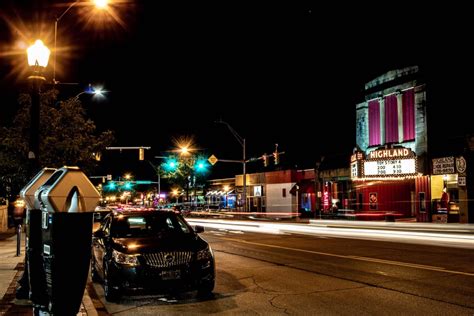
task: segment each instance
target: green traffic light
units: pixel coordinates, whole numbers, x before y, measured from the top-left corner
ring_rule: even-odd
[[[107,186],[107,189],[110,191],[112,191],[116,189],[116,185],[114,181],[110,181]]]
[[[175,157],[169,157],[165,162],[163,165],[163,169],[168,172],[172,172],[176,171],[177,167],[178,167],[178,163]]]
[[[203,172],[207,170],[207,164],[205,160],[201,159],[200,159],[198,160],[197,160],[194,167],[197,172]]]
[[[132,183],[130,182],[125,182],[123,186],[123,189],[127,190],[131,190],[132,188]]]

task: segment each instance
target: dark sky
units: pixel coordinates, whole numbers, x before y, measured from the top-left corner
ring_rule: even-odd
[[[391,69],[418,64],[423,71],[430,88],[429,103],[433,119],[428,123],[440,136],[457,135],[470,131],[472,124],[467,112],[471,106],[473,63],[472,39],[473,21],[467,8],[432,5],[428,8],[400,2],[364,7],[337,2],[330,5],[310,5],[290,2],[286,4],[201,1],[190,5],[183,2],[145,1],[136,0],[113,4],[113,9],[123,24],[112,21],[98,29],[86,23],[82,7],[75,7],[59,22],[58,46],[70,45],[71,49],[58,55],[58,80],[62,82],[79,82],[79,86],[59,86],[63,96],[75,96],[86,83],[102,83],[109,92],[107,102],[94,102],[86,95],[81,99],[100,129],[113,129],[117,139],[116,146],[152,146],[146,158],[165,153],[174,146],[171,139],[185,135],[194,135],[197,146],[208,154],[215,154],[218,158],[237,159],[241,158],[241,147],[224,125],[215,125],[214,120],[221,118],[231,124],[239,134],[247,139],[249,157],[255,157],[273,151],[275,142],[286,154],[281,159],[283,164],[301,167],[313,167],[320,154],[350,153],[355,144],[355,104],[360,101],[365,82]],[[32,21],[45,23],[52,32],[54,17],[65,9],[55,1],[1,0],[0,5],[0,99],[0,125],[8,125],[17,106],[15,99],[23,84],[10,73],[19,56],[5,54],[19,35],[6,21],[11,21],[21,29],[27,29]],[[108,152],[105,157],[133,170],[136,156]],[[218,163],[213,170],[213,176],[230,176],[241,170],[240,166]],[[264,170],[259,162],[249,166],[251,171]]]

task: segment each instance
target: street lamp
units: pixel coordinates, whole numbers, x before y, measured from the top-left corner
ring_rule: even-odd
[[[30,119],[30,134],[28,158],[30,162],[30,174],[33,174],[37,170],[39,159],[39,135],[40,113],[40,98],[41,86],[45,79],[43,75],[43,70],[48,64],[50,54],[50,50],[45,46],[41,40],[36,40],[34,44],[30,46],[27,50],[28,63],[31,68],[33,73],[28,78],[31,83],[31,96]]]
[[[227,126],[230,131],[241,145],[243,150],[243,157],[242,161],[243,167],[243,203],[244,201],[243,208],[243,212],[247,211],[247,203],[246,194],[247,190],[246,179],[246,142],[245,138],[243,138],[226,122],[221,119],[221,120],[216,121],[216,123],[223,124]]]
[[[56,64],[57,42],[57,34],[58,24],[59,22],[69,10],[80,2],[80,0],[75,0],[77,1],[72,2],[61,15],[55,19],[54,30],[54,39],[53,60],[53,84],[56,84],[60,82],[56,80]],[[93,0],[93,2],[96,8],[100,9],[104,9],[106,8],[108,4],[108,0]]]
[[[103,94],[103,90],[99,88],[97,89],[93,88],[91,84],[89,84],[86,90],[83,91],[77,94],[73,99],[75,101],[77,101],[78,100],[80,95],[85,94],[90,94],[100,96],[104,95]]]

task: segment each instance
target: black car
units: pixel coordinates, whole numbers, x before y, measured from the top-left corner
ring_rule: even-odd
[[[194,230],[183,218],[180,214],[172,211],[158,210],[154,211],[113,211],[105,217],[100,227],[93,235],[91,275],[94,282],[102,279],[106,301],[116,301],[125,290],[156,290],[161,292],[197,290],[199,295],[208,295],[213,291],[215,282],[215,263],[213,253],[207,242],[196,234],[204,231],[203,226],[196,226]]]

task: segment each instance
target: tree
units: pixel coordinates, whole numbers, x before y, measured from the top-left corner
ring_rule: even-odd
[[[178,155],[176,156],[171,156],[163,162],[160,168],[160,171],[163,178],[167,178],[170,184],[177,186],[185,190],[186,194],[186,201],[189,201],[189,192],[192,188],[196,194],[198,188],[203,188],[206,182],[206,179],[209,173],[209,165],[204,157],[198,156],[199,155],[185,156]]]
[[[91,173],[97,166],[97,161],[92,158],[94,154],[102,151],[113,142],[113,135],[111,131],[106,131],[96,135],[96,127],[93,121],[87,118],[85,111],[81,103],[77,98],[73,98],[57,102],[58,90],[49,90],[41,94],[40,147],[39,163],[40,167],[49,167],[58,168],[65,165],[72,166],[78,166],[87,174]],[[32,176],[28,174],[28,151],[30,120],[29,109],[31,105],[31,97],[27,94],[21,94],[18,100],[20,107],[10,127],[1,127],[0,138],[0,194],[8,189],[12,192],[18,192]]]

